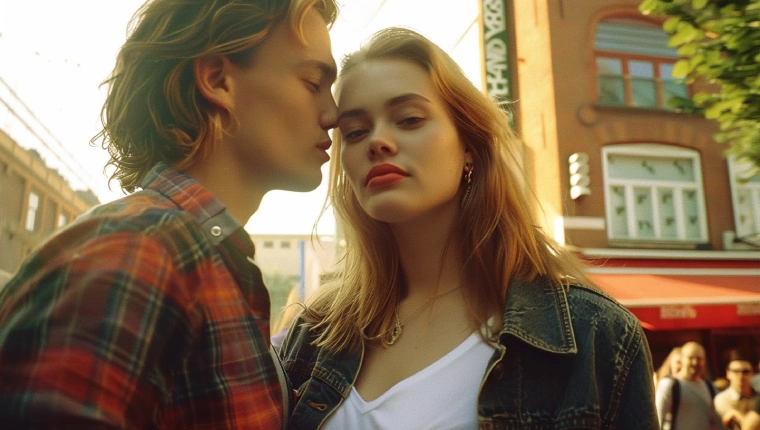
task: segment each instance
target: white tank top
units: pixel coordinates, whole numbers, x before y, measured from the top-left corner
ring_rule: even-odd
[[[420,429],[451,430],[477,429],[477,394],[489,360],[494,352],[494,348],[482,340],[476,331],[463,342],[440,359],[413,375],[399,382],[372,402],[365,402],[353,386],[348,397],[328,418],[323,427],[327,430],[363,429],[391,429],[395,430]]]

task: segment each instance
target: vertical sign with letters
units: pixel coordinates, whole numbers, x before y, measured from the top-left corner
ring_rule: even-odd
[[[497,102],[511,101],[509,61],[506,2],[512,0],[481,0],[483,44],[485,63],[485,84],[488,95]]]

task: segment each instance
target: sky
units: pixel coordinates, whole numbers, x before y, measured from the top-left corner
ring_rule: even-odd
[[[0,85],[0,97],[5,100],[13,98],[7,86],[31,111],[26,113],[19,104],[12,107],[29,123],[34,115],[45,128],[35,127],[47,142],[60,142],[57,158],[44,148],[39,148],[47,164],[60,170],[75,189],[89,186],[103,203],[124,196],[114,181],[109,189],[103,167],[108,159],[106,151],[88,143],[100,129],[99,116],[106,90],[99,85],[110,73],[119,48],[126,38],[128,22],[143,0],[0,0],[0,78],[8,85]],[[337,64],[346,53],[359,49],[361,43],[375,31],[388,26],[402,26],[414,29],[428,37],[452,55],[477,86],[481,87],[481,60],[479,48],[478,0],[339,0],[340,14],[330,33]],[[308,193],[273,191],[266,195],[259,209],[245,226],[248,231],[255,234],[310,234],[325,201],[326,185],[324,181],[315,191]],[[38,141],[23,133],[17,122],[11,120],[7,110],[0,109],[0,126],[25,147],[39,147]],[[318,227],[318,234],[335,234],[333,213],[328,210]],[[327,177],[329,163],[323,166],[323,178]]]

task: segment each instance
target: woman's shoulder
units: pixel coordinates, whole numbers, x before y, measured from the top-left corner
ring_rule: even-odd
[[[514,280],[509,285],[506,307],[506,312],[514,318],[523,319],[527,315],[545,315],[549,309],[555,309],[562,319],[570,319],[576,322],[581,323],[602,318],[608,323],[618,323],[626,325],[640,325],[639,321],[631,312],[600,288],[589,283],[575,282],[565,285],[553,281],[547,277],[539,277],[530,281]]]
[[[567,290],[567,297],[571,308],[585,308],[593,312],[577,316],[578,312],[574,312],[574,317],[593,317],[596,312],[601,313],[609,319],[616,320],[625,324],[629,324],[640,325],[640,321],[624,306],[603,290],[597,286],[589,284],[571,284]]]
[[[589,344],[604,345],[619,345],[615,349],[624,354],[635,354],[646,341],[640,320],[626,308],[612,297],[596,286],[585,284],[571,285],[567,290],[567,299],[575,335],[579,348],[588,347]]]
[[[317,338],[313,328],[314,324],[306,320],[304,316],[304,311],[300,311],[293,321],[289,329],[282,342],[279,352],[280,357],[283,367],[288,373],[291,379],[298,379],[299,374],[302,379],[308,379],[309,375],[319,353],[319,347],[314,344]]]

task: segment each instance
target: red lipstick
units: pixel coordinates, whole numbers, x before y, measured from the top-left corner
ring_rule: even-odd
[[[398,181],[410,175],[406,171],[396,166],[389,164],[382,164],[373,167],[366,176],[365,186],[370,187],[375,187],[390,184]]]

